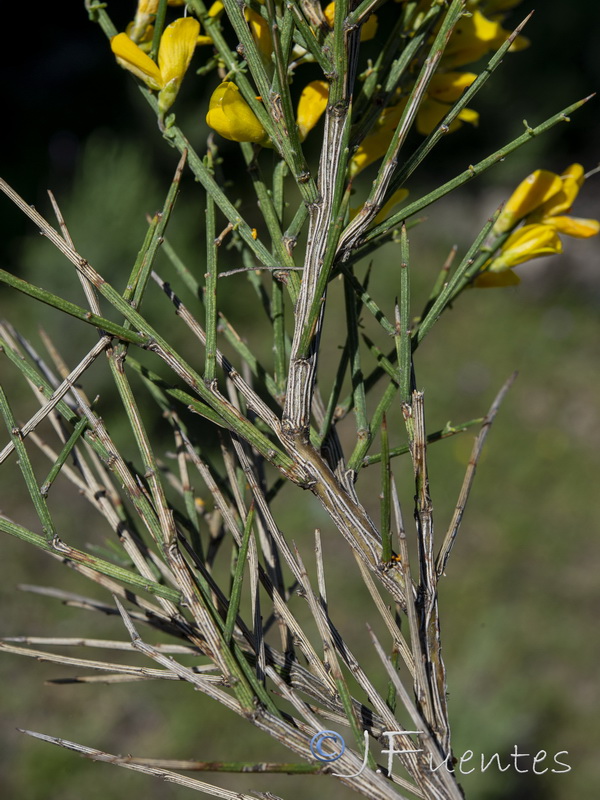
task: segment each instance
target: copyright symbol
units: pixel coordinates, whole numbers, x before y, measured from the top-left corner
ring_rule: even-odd
[[[323,730],[313,736],[310,742],[310,750],[313,756],[320,761],[325,762],[332,762],[338,760],[345,753],[345,742],[341,735],[334,731],[328,730]],[[329,751],[333,748],[334,752],[325,753],[323,747],[326,741],[330,742]]]

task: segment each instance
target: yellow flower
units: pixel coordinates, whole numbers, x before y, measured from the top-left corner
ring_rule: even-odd
[[[545,224],[552,226],[557,232],[577,238],[588,238],[598,234],[600,230],[600,222],[594,219],[590,219],[567,216],[555,216],[544,220]]]
[[[196,19],[189,17],[179,19],[166,27],[162,35],[158,52],[158,64],[163,82],[163,87],[159,95],[159,108],[163,111],[167,110],[173,103],[178,92],[182,79],[190,64],[197,42],[200,26]]]
[[[297,124],[299,129],[300,139],[303,142],[307,135],[317,123],[324,112],[327,106],[329,91],[329,84],[323,80],[317,80],[309,83],[303,90],[299,99],[297,110]]]
[[[132,40],[137,43],[148,40],[152,33],[152,26],[155,20],[159,0],[138,0],[134,21],[127,27],[127,33]]]
[[[157,64],[147,55],[124,33],[120,33],[111,39],[111,48],[119,64],[130,71],[147,84],[149,88],[158,91],[163,87],[162,78]]]
[[[243,142],[251,142],[264,145],[269,144],[269,138],[262,125],[248,104],[244,99],[235,83],[226,81],[221,83],[212,94],[206,119],[207,124],[225,138],[232,141]]]
[[[556,231],[552,226],[543,224],[528,224],[513,232],[502,246],[500,254],[491,261],[488,267],[490,272],[502,272],[532,259],[562,252],[562,243]]]
[[[502,274],[521,263],[537,257],[562,252],[562,242],[557,234],[561,233],[580,238],[590,237],[600,232],[600,224],[597,220],[576,218],[567,215],[585,179],[583,167],[579,164],[572,164],[560,176],[547,170],[536,170],[523,181],[512,194],[494,226],[493,233],[499,235],[506,233],[517,226],[523,220],[525,224],[513,231],[503,244],[500,254],[486,264],[484,270],[472,284],[481,287],[512,285],[516,281],[502,283],[491,275],[498,273]]]
[[[562,189],[562,183],[559,176],[547,170],[537,170],[522,181],[506,203],[493,228],[494,233],[499,234],[509,231],[513,228],[525,217]]]
[[[206,118],[207,124],[225,138],[240,142],[253,142],[267,146],[271,143],[262,125],[241,95],[237,86],[231,82],[224,82],[219,85],[212,96],[209,105],[209,111]],[[328,102],[329,84],[321,79],[310,83],[303,89],[297,107],[297,121],[301,142],[307,135],[317,123],[325,110]]]
[[[209,17],[217,17],[221,15],[224,10],[224,5],[222,0],[215,0],[207,12]]]
[[[423,135],[427,135],[435,129],[450,109],[451,104],[458,100],[464,90],[473,83],[477,76],[474,72],[448,72],[434,75],[417,113],[416,124],[417,131]],[[457,118],[449,125],[449,132],[455,131],[465,122],[477,126],[479,119],[479,114],[471,109],[465,108],[460,111]]]
[[[383,156],[387,151],[393,135],[399,122],[404,105],[402,104],[386,108],[378,119],[372,132],[368,134],[357,148],[350,161],[349,170],[351,179],[360,172]]]
[[[576,163],[569,166],[560,176],[547,170],[537,170],[526,178],[512,194],[500,215],[493,229],[496,234],[507,232],[516,226],[521,219],[525,219],[526,224],[542,224],[553,227],[558,232],[579,238],[586,238],[597,234],[600,230],[600,223],[596,220],[573,217],[565,215],[572,206],[585,179],[583,166]]]
[[[360,41],[367,41],[373,39],[377,33],[378,23],[377,17],[375,14],[371,14],[367,21],[362,25],[360,35]],[[334,24],[335,8],[335,2],[332,2],[327,5],[323,11],[325,17],[330,27],[333,28]]]
[[[188,68],[196,46],[200,28],[198,21],[190,17],[180,18],[166,27],[161,37],[158,55],[158,65],[133,42],[125,33],[120,33],[111,39],[111,48],[119,64],[130,71],[146,83],[149,88],[159,92],[158,102],[160,112],[165,113],[174,102],[184,75]]]
[[[584,170],[581,164],[576,163],[571,165],[559,176],[560,186],[558,190],[537,207],[527,218],[526,222],[547,224],[555,228],[558,232],[578,238],[586,238],[596,235],[600,230],[600,224],[597,220],[574,217],[565,215],[571,208],[585,179]]]
[[[273,46],[271,33],[268,22],[258,13],[246,6],[244,9],[244,14],[262,60],[270,65]]]
[[[470,15],[461,17],[454,29],[442,58],[442,63],[445,68],[452,68],[473,62],[478,60],[487,53],[498,49],[506,40],[510,34],[504,29],[498,21],[488,19],[478,10],[474,10]],[[518,36],[510,48],[515,51],[526,47],[528,43],[525,37]]]
[[[428,95],[439,101],[447,103],[454,103],[460,97],[464,90],[470,86],[477,79],[477,74],[470,72],[446,72],[435,74],[432,78],[427,89]]]
[[[584,169],[581,164],[575,163],[567,167],[560,176],[555,176],[559,182],[552,194],[537,205],[533,211],[532,217],[534,216],[541,218],[550,217],[568,212],[572,206],[585,180]]]
[[[431,81],[428,90],[419,107],[416,118],[416,127],[419,133],[426,135],[433,131],[450,109],[450,104],[459,98],[462,93],[477,77],[474,73],[447,72],[435,75]],[[352,178],[372,163],[385,155],[406,104],[406,100],[384,110],[380,116],[372,132],[366,136],[355,152],[350,162],[350,174]],[[479,118],[478,113],[465,107],[449,127],[449,132],[453,132],[464,122],[476,125]]]

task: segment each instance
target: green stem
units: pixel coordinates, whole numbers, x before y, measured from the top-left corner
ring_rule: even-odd
[[[56,538],[56,532],[44,494],[40,491],[31,462],[20,431],[14,417],[4,390],[0,384],[0,410],[18,458],[17,462],[22,474],[34,508],[40,521],[46,542],[50,543]]]
[[[448,423],[444,428],[427,435],[427,445],[466,431],[471,427],[481,425],[485,418],[479,417],[455,426]],[[383,453],[366,456],[363,460],[362,466],[369,466],[373,464],[380,463],[383,457]],[[392,458],[409,453],[410,449],[407,445],[400,447],[389,449],[389,457]]]
[[[343,263],[341,270],[346,280],[363,304],[372,314],[375,319],[381,326],[388,335],[394,335],[395,331],[395,327],[386,316],[369,293],[358,280],[353,273],[351,268]]]
[[[371,418],[370,435],[358,441],[354,449],[348,462],[348,468],[353,470],[358,473],[363,465],[364,459],[374,439],[374,432],[379,430],[382,424],[383,419],[398,391],[398,383],[390,382],[387,387]]]
[[[411,378],[412,380],[410,313],[410,286],[409,253],[408,239],[405,225],[403,225],[401,235],[400,296],[400,306],[397,310],[397,329],[395,339],[397,351],[400,381],[400,400],[402,404],[409,403],[412,391]]]
[[[205,277],[206,281],[204,294],[206,339],[205,354],[205,364],[204,379],[207,384],[211,384],[215,380],[216,374],[217,328],[217,246],[215,242],[216,232],[214,199],[207,192],[206,219],[206,272]]]
[[[61,450],[56,461],[53,465],[47,477],[42,484],[40,488],[40,493],[43,497],[47,496],[52,485],[73,449],[88,426],[88,421],[86,417],[82,417],[76,424],[73,431]]]
[[[127,365],[133,368],[152,389],[160,396],[164,399],[165,407],[169,407],[169,402],[165,399],[168,397],[182,404],[194,413],[199,415],[216,425],[229,429],[228,426],[224,426],[223,420],[214,410],[185,391],[174,387],[165,382],[162,378],[147,367],[142,365],[130,354],[127,355]]]
[[[533,128],[526,124],[526,132],[476,164],[472,165],[455,177],[421,198],[408,205],[388,218],[385,222],[375,226],[368,231],[362,239],[363,247],[374,241],[381,244],[391,237],[394,228],[409,217],[421,211],[437,200],[479,175],[497,163],[503,161],[508,155],[534,138],[550,129],[560,122],[569,122],[569,114],[577,110],[589,100],[594,95],[590,95],[564,109],[537,126]],[[353,256],[353,260],[364,256],[359,249]]]
[[[510,36],[492,57],[485,68],[452,106],[448,112],[412,155],[406,161],[393,179],[389,190],[390,194],[402,187],[408,178],[423,161],[439,141],[446,136],[451,125],[458,117],[460,113],[471,101],[484,85],[503,60],[514,40],[526,24],[528,17]]]
[[[347,345],[348,349],[356,425],[357,436],[359,440],[369,435],[369,425],[366,407],[366,398],[364,386],[364,378],[361,366],[360,350],[358,336],[359,321],[357,312],[354,288],[350,283],[349,276],[344,274],[344,282],[346,317],[346,323],[348,334]]]
[[[465,284],[465,279],[472,265],[495,221],[499,212],[495,213],[493,217],[489,219],[475,240],[464,258],[453,275],[435,301],[427,314],[419,324],[413,334],[412,348],[414,352],[443,312],[449,305],[457,290]]]
[[[0,517],[0,530],[36,546],[45,551],[82,565],[99,573],[115,579],[128,586],[177,603],[181,602],[181,596],[180,592],[154,582],[116,565],[65,544],[57,538],[51,541],[3,517]]]
[[[254,503],[252,503],[249,510],[246,518],[241,546],[238,552],[230,598],[223,635],[226,644],[230,644],[232,639],[234,629],[240,605],[244,570],[246,566],[250,540],[255,513]]]
[[[329,397],[322,424],[319,433],[319,447],[321,447],[330,431],[336,411],[336,408],[342,388],[349,360],[349,346],[347,340],[341,354],[332,389]]]
[[[321,44],[306,19],[301,9],[296,0],[286,0],[286,9],[292,14],[298,30],[301,35],[304,46],[309,51],[321,68],[326,77],[330,76],[332,71],[332,63],[324,52]]]
[[[158,61],[158,53],[160,44],[160,40],[165,26],[168,0],[159,0],[156,16],[154,23],[154,27],[150,57],[155,63]]]
[[[382,562],[388,562],[392,559],[391,513],[390,488],[391,479],[390,458],[388,429],[386,417],[384,413],[380,430],[381,446],[382,446],[381,459],[381,488],[381,519],[380,524],[382,540]]]
[[[254,147],[248,143],[242,143],[241,148],[245,159],[262,216],[267,226],[273,247],[273,256],[278,260],[280,268],[294,267],[295,263],[293,258],[284,246],[283,237],[280,220],[281,218],[275,205],[275,200],[266,186]],[[287,170],[285,160],[278,163],[283,164]]]
[[[227,425],[235,430],[264,456],[269,461],[291,476],[294,471],[295,462],[235,409],[215,388],[206,386],[201,378],[136,310],[132,308],[115,289],[102,278],[47,222],[36,210],[32,208],[4,182],[0,180],[0,186],[27,216],[32,219],[59,250],[74,264],[77,269],[125,318],[133,327],[144,331],[144,336],[142,340],[149,351],[154,352],[209,405],[219,414]],[[0,281],[5,274],[11,283],[18,288],[20,284],[29,285],[0,270]],[[124,340],[137,343],[141,337],[125,331]],[[79,308],[59,299],[61,309],[66,311],[70,307]],[[99,318],[97,326],[110,331],[106,320]],[[95,316],[89,312],[83,312],[83,318],[87,321]]]
[[[144,334],[134,332],[103,317],[97,315],[75,304],[14,276],[4,270],[0,269],[0,281],[16,289],[24,294],[53,307],[123,341],[143,346],[148,345],[148,337]]]

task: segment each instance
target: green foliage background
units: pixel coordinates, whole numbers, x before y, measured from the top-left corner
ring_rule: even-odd
[[[521,373],[493,428],[440,598],[456,752],[510,753],[517,743],[521,752],[568,750],[569,773],[538,776],[491,772],[463,777],[467,797],[485,800],[569,800],[600,787],[598,702],[599,508],[594,492],[600,464],[600,378],[598,374],[599,244],[596,240],[569,243],[563,256],[525,265],[519,289],[467,293],[419,353],[416,383],[426,391],[429,430],[485,413],[500,383],[516,368]],[[31,60],[16,64],[8,92],[13,105],[2,175],[44,212],[46,186],[55,190],[78,248],[106,278],[121,287],[146,229],[144,216],[160,206],[177,159],[162,141],[130,80],[113,65],[104,41],[79,9],[43,11]],[[0,783],[5,797],[32,800],[123,798],[184,798],[189,792],[111,767],[92,764],[66,752],[23,738],[14,727],[30,728],[115,752],[167,758],[264,759],[263,741],[248,728],[247,735],[187,686],[138,684],[109,687],[45,686],[42,680],[66,675],[66,670],[4,655],[0,660]],[[548,0],[538,10],[527,31],[533,47],[508,59],[477,108],[483,116],[480,131],[460,131],[445,142],[420,180],[423,187],[445,179],[519,132],[522,118],[533,124],[597,87],[600,69],[592,36],[600,20],[596,3]],[[431,209],[428,222],[411,233],[417,308],[452,243],[462,249],[513,185],[534,167],[559,170],[576,159],[591,169],[599,155],[597,101],[473,185]],[[74,635],[122,638],[121,623],[14,590],[17,583],[57,586],[99,597],[95,588],[44,555],[6,537],[0,543],[1,635]],[[79,290],[70,267],[4,202],[2,208],[2,259],[28,279],[78,301]],[[329,574],[335,616],[344,632],[351,631],[364,604],[337,536],[306,494],[291,493],[281,500],[281,526],[291,540],[308,537],[315,524],[324,527],[329,555],[340,563],[339,575]],[[70,362],[95,342],[94,332],[2,289],[2,313],[39,344],[38,324],[50,331]],[[439,532],[448,524],[469,454],[470,434],[431,447],[431,486]],[[186,179],[169,236],[201,272],[203,199],[192,180]],[[290,800],[319,793],[335,799],[350,795],[325,778],[206,777],[230,788],[269,790]],[[83,502],[69,489],[56,487],[52,507],[71,544],[103,539]],[[4,468],[0,476],[3,512],[37,529],[23,495],[17,470]],[[101,396],[102,412],[116,438],[124,434],[118,413],[106,395],[110,385],[99,363],[86,378],[85,389]],[[390,246],[374,265],[372,293],[393,297],[397,252]],[[201,144],[207,133],[189,80],[176,111]],[[253,310],[235,308],[235,277],[224,309],[245,336],[255,342],[260,322]],[[598,187],[591,179],[580,196],[577,211],[583,216],[598,216]],[[13,404],[23,393],[22,420],[36,408],[20,384],[8,384]],[[397,475],[409,509],[411,467],[398,464]],[[173,314],[155,291],[151,315]],[[377,466],[361,475],[363,487],[378,486]],[[268,743],[269,761],[288,757]],[[524,3],[511,17],[516,22],[528,9]],[[362,628],[351,635],[364,642]]]

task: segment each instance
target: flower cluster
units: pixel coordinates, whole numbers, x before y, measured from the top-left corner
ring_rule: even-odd
[[[241,94],[236,84],[230,81],[225,81],[220,84],[211,96],[206,121],[209,127],[228,140],[239,142],[251,142],[265,146],[270,146],[269,136],[251,108]],[[329,88],[327,82],[318,80],[310,83],[302,90],[297,109],[297,123],[301,140],[303,140],[316,124],[326,108]]]
[[[524,262],[543,256],[562,252],[562,243],[559,233],[579,238],[586,238],[596,235],[600,230],[600,224],[597,220],[574,217],[568,214],[585,180],[584,170],[581,164],[576,163],[569,166],[561,175],[545,170],[537,170],[522,181],[506,203],[493,228],[493,234],[501,237],[511,232],[501,246],[499,253],[485,264],[483,270],[474,281],[475,286],[483,288],[516,285],[520,280],[513,268]]]
[[[120,65],[127,69],[144,81],[149,88],[159,92],[158,99],[159,110],[164,113],[171,107],[177,95],[184,75],[191,61],[200,31],[200,25],[197,20],[190,17],[178,19],[166,27],[161,37],[156,64],[126,33],[117,34],[111,41],[111,47]]]
[[[133,73],[158,95],[159,110],[163,116],[174,102],[197,45],[212,45],[210,36],[200,36],[200,23],[192,17],[180,18],[166,27],[161,37],[156,60],[149,55],[159,0],[138,0],[135,17],[125,31],[112,38],[111,46],[119,64]],[[458,22],[447,45],[438,72],[433,77],[416,115],[416,130],[425,136],[435,129],[463,92],[476,78],[476,73],[457,71],[457,67],[467,64],[498,48],[510,35],[501,25],[503,13],[521,0],[468,0],[468,11]],[[207,124],[226,139],[269,146],[269,136],[252,108],[231,79],[226,76],[212,93],[206,118]],[[384,155],[405,108],[410,86],[400,85],[392,96],[390,104],[382,112],[373,129],[361,143],[350,162],[350,172],[353,176]],[[297,111],[298,134],[302,141],[316,124],[327,106],[328,84],[322,80],[309,83],[301,93]],[[269,23],[262,10],[245,6],[244,15],[259,56],[268,72],[273,70],[273,42]],[[473,109],[463,108],[448,129],[450,133],[465,123],[477,125],[479,115]],[[323,6],[321,13],[320,35],[334,28],[335,2]],[[361,41],[372,39],[377,32],[378,18],[372,13],[361,26]],[[422,22],[420,10],[410,21],[406,35],[410,36]],[[208,16],[217,17],[223,10],[223,2],[217,0],[208,11]],[[183,6],[183,0],[167,0],[170,6]],[[513,49],[523,45],[524,41],[520,36],[513,44]],[[304,50],[297,63],[312,57]],[[407,81],[411,80],[412,70],[408,70]]]
[[[419,134],[426,136],[436,129],[454,104],[477,77],[476,73],[456,71],[458,67],[467,65],[498,49],[510,37],[510,33],[501,26],[501,13],[522,0],[472,0],[469,4],[470,12],[459,20],[452,33],[441,60],[439,69],[432,79],[417,112],[415,126]],[[390,105],[380,115],[372,131],[359,146],[350,163],[350,174],[354,176],[371,164],[384,156],[404,110],[408,99],[407,90],[399,89]],[[471,108],[463,108],[452,123],[448,126],[447,133],[455,132],[463,123],[477,126],[479,114]],[[524,37],[518,35],[511,45],[511,50],[518,50],[527,46],[528,42]],[[492,17],[485,16],[478,6],[483,7]]]
[[[436,127],[451,108],[451,104],[459,98],[464,90],[477,78],[476,74],[468,72],[449,72],[435,74],[429,85],[428,91],[420,105],[416,117],[416,128],[419,133],[426,135]],[[353,177],[385,154],[405,108],[407,97],[400,102],[385,109],[379,117],[372,132],[366,136],[355,152],[350,163],[350,173]],[[465,108],[459,114],[457,118],[449,127],[449,132],[456,130],[465,122],[476,125],[479,117],[477,113],[471,109]]]
[[[127,27],[126,32],[118,34],[111,39],[111,48],[119,64],[142,80],[152,90],[158,92],[159,112],[164,115],[174,102],[197,45],[212,45],[211,37],[200,35],[200,24],[196,19],[189,17],[179,18],[165,28],[161,35],[156,62],[148,55],[154,32],[154,23],[158,8],[159,0],[138,0],[135,18]],[[224,10],[221,0],[217,0],[208,11],[208,16],[217,16]],[[186,0],[168,0],[169,6],[183,6]]]
[[[495,16],[491,18],[484,15],[477,7],[470,15],[463,16],[456,25],[442,57],[442,68],[451,69],[475,62],[489,53],[496,50],[508,39],[510,32],[502,27],[500,19]],[[516,51],[528,46],[528,41],[525,37],[519,36],[511,44],[511,50]],[[521,0],[512,0],[511,5],[515,5]],[[493,4],[487,3],[488,8]],[[496,7],[501,4],[495,2]]]
[[[174,102],[197,45],[213,45],[211,37],[200,35],[200,23],[192,17],[179,18],[165,28],[160,39],[156,62],[148,53],[150,48],[158,6],[158,0],[138,0],[135,18],[127,27],[126,32],[118,34],[111,39],[111,48],[119,64],[144,82],[148,88],[158,92],[159,112],[164,115]],[[266,146],[270,145],[269,136],[235,83],[226,79],[218,85],[211,96],[206,121],[211,128],[227,139],[239,142],[250,142]],[[328,95],[328,84],[321,79],[310,83],[302,90],[297,109],[297,122],[300,139],[303,140],[316,124],[326,108]],[[264,16],[247,6],[244,15],[260,56],[266,66],[272,65],[273,45],[269,26]],[[221,0],[216,0],[208,11],[210,18],[221,14],[224,8]],[[364,25],[364,38],[375,36],[376,18],[372,15],[373,23]],[[324,10],[325,18],[333,24],[334,2]],[[184,0],[168,0],[168,5],[179,6],[184,4]]]
[[[532,258],[562,252],[561,234],[584,238],[597,234],[600,227],[598,221],[573,217],[568,213],[585,178],[581,164],[573,164],[560,175],[544,170],[536,170],[519,185],[507,203],[494,226],[493,256],[486,262],[473,282],[477,286],[506,286],[520,281],[513,268]],[[521,0],[466,0],[467,12],[459,20],[452,32],[435,75],[431,79],[415,115],[415,127],[420,134],[427,135],[437,128],[453,105],[477,78],[477,73],[460,69],[499,48],[511,34],[501,26],[504,14]],[[201,36],[200,23],[193,17],[180,17],[164,28],[155,55],[150,52],[159,0],[138,0],[135,17],[125,31],[111,38],[111,47],[119,64],[140,78],[151,90],[158,92],[158,108],[162,117],[173,104],[197,46],[214,44],[209,36]],[[244,97],[234,81],[226,76],[212,93],[206,118],[207,125],[226,139],[269,147],[272,143],[261,119],[265,120],[253,98]],[[350,179],[385,155],[406,107],[415,71],[409,68],[372,128],[353,153],[349,163]],[[302,142],[326,111],[330,87],[326,80],[313,80],[304,87],[299,98],[296,115],[297,135]],[[272,29],[261,8],[244,7],[244,18],[267,73],[274,68]],[[314,35],[329,36],[334,25],[336,5],[332,2],[325,6],[313,27]],[[464,123],[477,125],[478,113],[470,108],[462,108],[446,131],[451,133]],[[361,41],[374,37],[378,24],[377,15],[371,14],[361,27]],[[215,18],[223,12],[223,2],[217,0],[209,10],[208,15]],[[420,23],[420,8],[424,14],[429,3],[423,3],[410,23],[416,32]],[[528,43],[520,35],[512,42],[511,49],[519,49]],[[183,6],[183,0],[168,0],[170,6]]]

